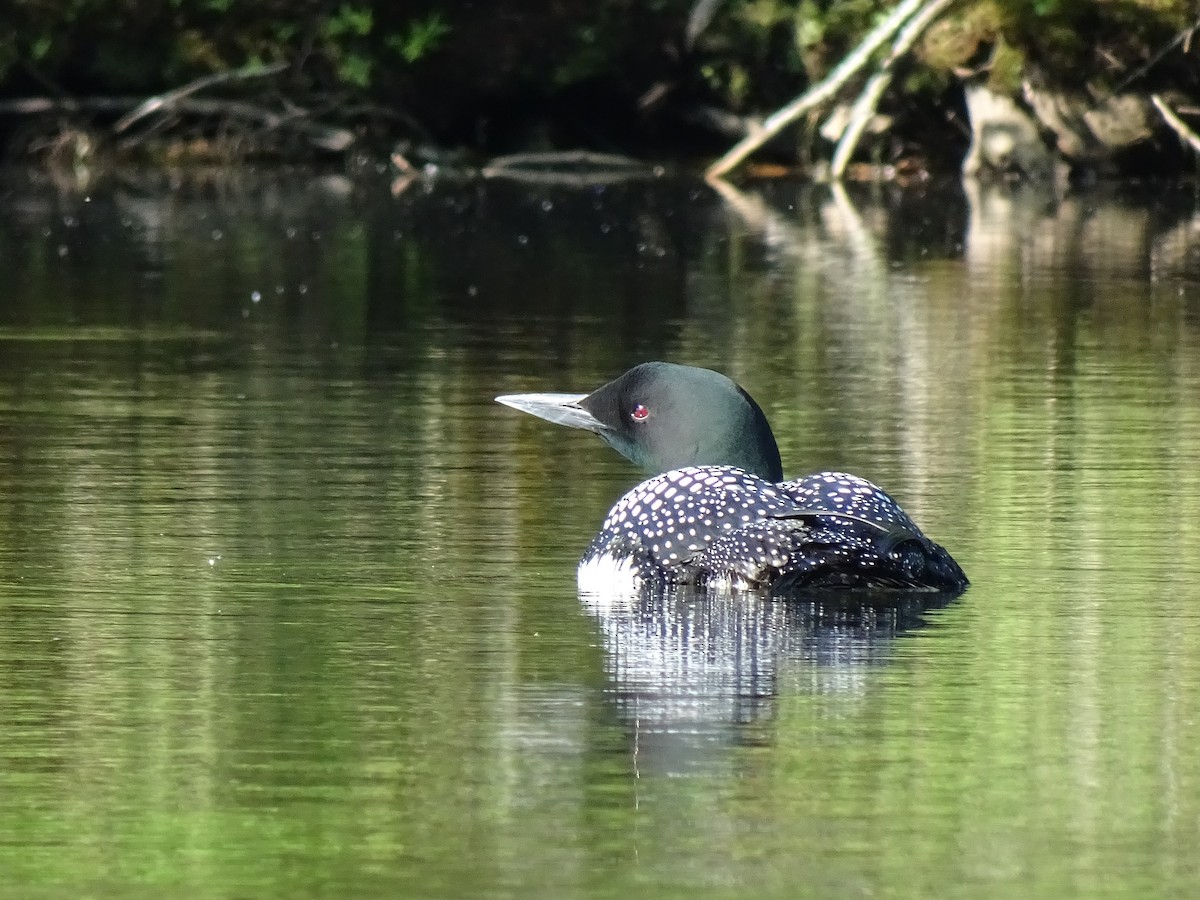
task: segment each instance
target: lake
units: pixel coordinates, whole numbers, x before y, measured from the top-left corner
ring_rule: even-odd
[[[1151,897],[1200,892],[1200,299],[1200,203],[1191,188],[847,187],[771,183],[715,189],[684,175],[587,186],[500,180],[398,184],[297,171],[113,175],[83,189],[12,169],[0,176],[0,769],[0,898],[574,897]],[[965,567],[973,586],[950,605],[856,615],[756,596],[704,603],[684,595],[611,605],[577,595],[574,566],[612,502],[641,475],[592,435],[554,427],[493,403],[501,392],[590,390],[647,358],[702,365],[729,373],[757,398],[775,428],[788,477],[832,467],[879,482]]]

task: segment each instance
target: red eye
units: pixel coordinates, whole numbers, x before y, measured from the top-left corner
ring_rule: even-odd
[[[649,411],[643,404],[636,404],[631,413],[633,420],[639,422],[643,421],[649,417]]]

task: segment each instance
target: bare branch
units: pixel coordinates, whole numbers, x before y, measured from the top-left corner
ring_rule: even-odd
[[[234,71],[219,73],[203,77],[171,91],[147,99],[136,108],[117,121],[113,127],[114,133],[120,134],[137,121],[156,111],[174,106],[179,101],[193,94],[219,84],[231,81],[244,80],[276,74],[287,68],[287,63],[276,63],[268,66],[250,66]]]
[[[243,101],[186,98],[171,102],[170,109],[173,113],[197,116],[219,116],[254,123],[266,130],[287,129],[304,135],[313,146],[332,152],[342,152],[354,142],[356,136],[350,130],[320,124],[305,110],[297,108],[283,114],[262,106]],[[130,109],[143,101],[140,97],[109,97],[65,99],[39,97],[0,101],[0,114],[33,115],[51,113],[111,113]],[[133,145],[141,140],[125,139]]]
[[[705,172],[708,178],[720,177],[739,165],[743,160],[808,110],[832,98],[846,82],[868,63],[873,53],[899,29],[927,0],[904,0],[878,25],[862,41],[826,78],[767,118],[760,127],[737,144]]]
[[[1167,125],[1175,131],[1177,135],[1192,147],[1195,152],[1200,153],[1200,136],[1185,123],[1168,105],[1157,93],[1151,96],[1152,102],[1159,111]]]
[[[892,79],[891,71],[899,59],[908,52],[921,34],[942,12],[956,0],[928,0],[925,6],[909,20],[896,38],[887,57],[863,89],[853,106],[849,123],[840,139],[831,164],[831,177],[836,180],[840,180],[857,146],[862,134],[875,112],[879,101]]]

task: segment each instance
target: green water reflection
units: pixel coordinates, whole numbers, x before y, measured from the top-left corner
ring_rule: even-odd
[[[681,181],[581,191],[500,184],[375,196],[324,180],[246,175],[235,181],[111,187],[85,199],[7,177],[0,252],[8,284],[0,324],[0,897],[595,896],[1162,896],[1200,889],[1200,716],[1200,252],[1191,197],[1048,199],[1003,192],[841,196],[824,189],[778,187],[723,196]],[[542,426],[490,402],[502,391],[589,388],[640,359],[657,357],[724,368],[754,392],[776,427],[788,473],[843,467],[884,483],[963,564],[975,584],[962,600],[919,618],[823,621],[783,604],[598,606],[575,597],[574,563],[610,503],[637,475],[590,437]]]

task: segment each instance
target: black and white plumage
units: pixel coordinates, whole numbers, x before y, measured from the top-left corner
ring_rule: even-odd
[[[762,410],[745,391],[720,373],[664,363],[646,363],[588,395],[526,394],[496,398],[502,403],[560,424],[595,431],[625,456],[659,473],[630,490],[612,509],[580,562],[580,588],[599,591],[618,581],[634,587],[652,584],[689,584],[740,587],[770,586],[778,590],[833,588],[962,591],[969,581],[947,552],[925,536],[894,499],[876,485],[854,475],[829,471],[782,483],[778,449]]]

